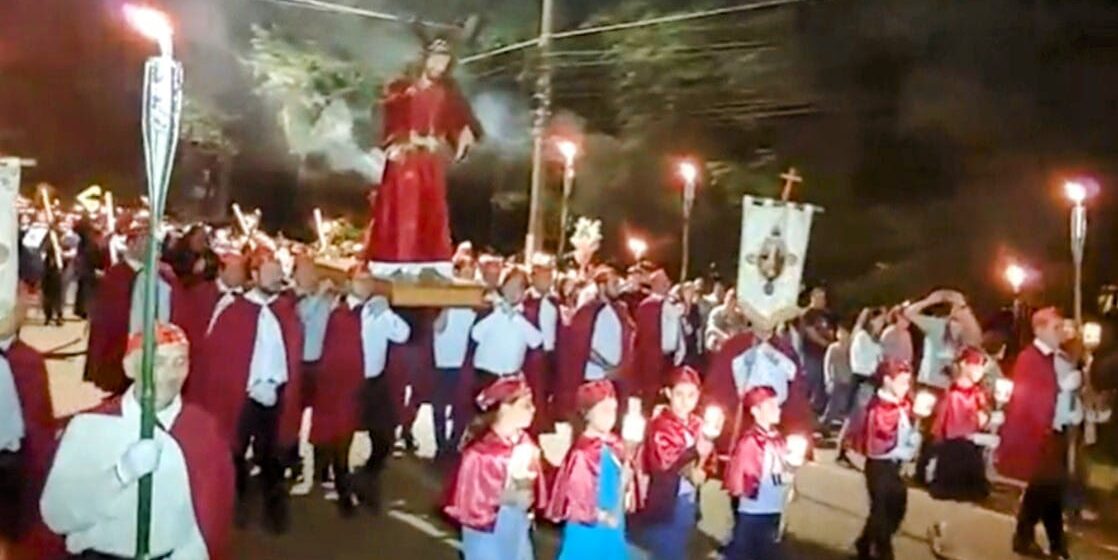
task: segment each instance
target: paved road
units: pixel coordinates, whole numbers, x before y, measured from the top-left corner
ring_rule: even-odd
[[[385,474],[385,511],[377,517],[364,512],[352,519],[342,519],[318,487],[306,495],[291,497],[292,531],[280,538],[265,533],[254,524],[235,535],[236,558],[304,560],[391,558],[457,559],[458,535],[437,513],[443,480],[424,457],[431,457],[434,447],[429,409],[425,406],[414,429],[419,445],[418,457],[400,456],[393,459]],[[850,545],[863,523],[866,497],[860,474],[835,467],[826,460],[809,467],[799,476],[803,492],[789,515],[788,558],[835,560],[850,557]],[[84,349],[83,324],[71,321],[61,328],[27,327],[23,337],[36,348],[56,351],[59,357],[48,362],[53,397],[58,415],[67,415],[99,401],[100,392],[81,381],[82,356],[65,356]],[[932,518],[978,519],[980,523],[960,528],[961,550],[986,550],[994,543],[1004,546],[1009,536],[1006,517],[972,509],[935,511],[941,504],[928,505],[926,497],[916,495],[905,529],[896,541],[899,559],[933,560],[923,532]],[[732,523],[728,500],[715,483],[703,487],[701,534],[692,558],[711,558],[717,542],[727,537]],[[537,558],[554,558],[559,535],[554,527],[543,526],[536,535]],[[558,435],[544,438],[545,453],[550,457],[561,455],[568,438]],[[355,464],[361,464],[368,452],[367,438],[360,437],[354,449]],[[1116,551],[1088,550],[1077,558],[1118,558]],[[962,557],[968,559],[1013,557],[1007,553],[997,555],[968,553]]]

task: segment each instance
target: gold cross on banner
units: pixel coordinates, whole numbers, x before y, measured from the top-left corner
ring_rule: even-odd
[[[803,182],[803,177],[797,174],[797,170],[793,167],[779,177],[784,180],[782,195],[782,201],[788,201],[791,195],[793,187],[798,184]]]

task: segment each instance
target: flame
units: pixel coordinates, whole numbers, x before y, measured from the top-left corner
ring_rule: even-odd
[[[158,43],[164,54],[169,56],[171,42],[173,35],[173,27],[169,18],[164,12],[150,7],[131,4],[125,4],[124,9],[124,15],[129,24],[140,33],[146,37]]]

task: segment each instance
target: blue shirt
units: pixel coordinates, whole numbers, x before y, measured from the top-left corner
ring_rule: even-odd
[[[302,297],[297,304],[297,313],[304,327],[304,339],[303,362],[317,362],[321,357],[323,350],[326,329],[332,306],[332,298],[322,294],[315,294]]]

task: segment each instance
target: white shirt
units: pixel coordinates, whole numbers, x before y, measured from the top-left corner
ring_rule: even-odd
[[[444,311],[446,318],[445,329],[434,333],[434,357],[436,369],[458,369],[464,364],[470,339],[471,330],[476,320],[477,314],[475,310],[468,308],[451,308]]]
[[[764,447],[762,462],[762,471],[756,497],[751,499],[743,496],[739,502],[738,512],[754,515],[764,515],[779,514],[783,512],[786,502],[790,477],[785,468],[783,458],[778,456],[771,445]]]
[[[257,327],[246,390],[253,400],[266,407],[274,407],[278,399],[278,388],[288,381],[288,365],[286,348],[281,324],[270,306],[279,296],[272,294],[267,294],[256,288],[245,296],[247,300],[261,307],[258,317]]]
[[[606,378],[608,371],[614,369],[619,366],[623,356],[622,341],[623,331],[620,318],[612,306],[607,304],[601,308],[595,320],[592,336],[591,345],[592,355],[595,353],[606,362],[605,366],[594,361],[593,356],[588,361],[584,373],[584,378],[587,382]]]
[[[673,354],[673,363],[677,366],[681,365],[686,355],[686,346],[683,335],[683,320],[685,309],[683,304],[665,299],[661,311],[661,347],[663,354]]]
[[[519,373],[522,369],[526,353],[529,348],[539,348],[543,342],[543,334],[525,318],[519,308],[506,309],[500,306],[475,325],[471,333],[472,338],[477,344],[474,360],[475,367],[496,375],[511,375]]]
[[[735,383],[740,396],[754,387],[765,386],[773,389],[778,399],[782,403],[786,400],[789,392],[789,385],[796,373],[796,363],[766,341],[744,352],[733,359],[731,365]]]
[[[0,357],[0,451],[19,451],[22,439],[25,435],[25,427],[22,412],[22,408],[14,378],[14,374],[6,357]],[[0,341],[0,349],[7,352],[14,341],[14,336]]]
[[[208,324],[206,334],[209,335],[213,328],[218,317],[231,305],[236,302],[237,297],[243,296],[243,289],[237,288],[231,288],[226,285],[219,278],[215,280],[215,284],[221,296],[215,306]]]
[[[956,358],[957,346],[954,340],[948,337],[948,319],[934,317],[922,316],[916,318],[915,323],[924,333],[923,353],[917,379],[919,383],[943,389],[949,388],[952,382],[949,368]]]
[[[881,344],[870,336],[868,332],[860,328],[852,337],[850,352],[850,369],[856,376],[869,377],[874,375],[883,358],[883,350]]]
[[[543,349],[547,352],[555,351],[559,318],[559,312],[552,300],[545,296],[541,298],[539,313],[539,329],[542,334],[543,340]]]
[[[302,360],[306,362],[316,362],[320,360],[323,350],[326,330],[332,306],[332,298],[322,294],[307,294],[298,301],[296,309],[304,328],[304,344]]]
[[[141,332],[143,328],[143,317],[145,284],[142,264],[131,259],[126,259],[127,264],[135,271],[136,275],[132,288],[129,315],[129,334]],[[157,302],[156,317],[158,322],[169,322],[171,310],[171,287],[159,274],[157,284]]]
[[[387,306],[387,301],[381,296],[375,296],[366,302],[362,302],[351,295],[347,297],[347,304],[351,310],[363,305],[361,313],[361,337],[365,379],[378,378],[384,371],[387,360],[388,346],[390,342],[400,344],[407,341],[411,333],[409,324]],[[384,309],[378,316],[374,312],[374,302],[382,301]]]
[[[88,551],[130,558],[135,552],[137,522],[138,482],[123,486],[116,473],[116,466],[129,447],[138,441],[140,430],[140,407],[130,390],[122,399],[122,415],[79,414],[71,420],[63,436],[40,502],[44,522],[55,533],[65,537],[68,553],[76,555]],[[177,442],[164,430],[157,428],[153,437],[161,444],[160,460],[153,474],[152,518],[150,538],[152,555],[159,556],[173,551],[171,558],[177,560],[207,560],[208,552],[196,520],[185,459]],[[171,427],[181,410],[181,399],[177,397],[168,408],[156,413],[160,426]]]

